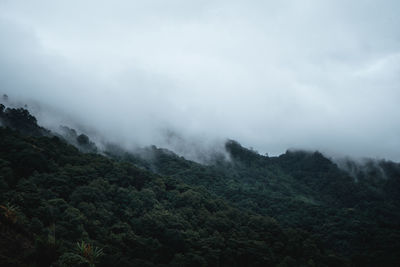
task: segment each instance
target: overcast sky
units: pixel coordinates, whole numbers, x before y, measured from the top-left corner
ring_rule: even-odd
[[[226,138],[232,138],[263,153],[279,154],[290,148],[300,148],[356,156],[377,157],[400,161],[400,0],[305,0],[263,1],[205,0],[192,1],[182,0],[111,1],[79,0],[58,1],[50,0],[0,0],[0,91],[22,101],[38,101],[51,114],[36,113],[44,124],[54,123],[57,113],[88,128],[97,130],[109,139],[126,144],[148,144],[165,145],[164,134],[170,130],[189,140],[207,145]]]

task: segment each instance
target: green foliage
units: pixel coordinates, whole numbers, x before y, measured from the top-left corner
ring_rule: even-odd
[[[58,266],[63,267],[69,267],[73,266],[82,267],[90,267],[91,265],[89,261],[84,257],[81,255],[74,253],[63,253],[65,254],[61,255],[57,262]]]
[[[397,266],[400,261],[400,209],[399,205],[400,169],[397,164],[386,162],[378,163],[386,175],[385,179],[377,178],[378,171],[356,172],[356,179],[344,172],[320,153],[288,152],[279,157],[264,157],[232,140],[226,144],[231,157],[230,161],[218,160],[206,166],[183,159],[166,150],[153,147],[145,149],[142,157],[114,148],[107,157],[92,153],[84,153],[58,137],[31,134],[24,125],[31,123],[37,128],[36,122],[23,112],[18,111],[14,117],[26,121],[14,129],[25,129],[17,131],[7,128],[0,128],[0,204],[0,266],[222,266]],[[5,111],[2,107],[2,120]]]
[[[400,240],[394,237],[400,235],[400,165],[392,162],[380,161],[366,166],[351,174],[339,169],[337,165],[318,152],[289,151],[278,157],[267,157],[245,148],[235,141],[228,141],[226,147],[231,159],[230,161],[217,161],[207,166],[188,161],[162,149],[151,147],[145,152],[153,156],[143,162],[142,154],[119,153],[113,157],[127,160],[139,166],[155,171],[161,175],[169,175],[191,186],[200,186],[243,210],[254,212],[263,216],[275,217],[282,226],[305,230],[313,235],[325,247],[335,252],[337,256],[331,256],[329,262],[333,265],[343,265],[343,258],[353,265],[374,266],[373,262],[381,266],[396,266],[400,258],[396,252],[400,249]],[[196,205],[194,196],[188,195],[183,202],[190,202]],[[314,264],[320,263],[314,260]]]
[[[29,113],[28,110],[21,108],[7,108],[2,104],[0,104],[0,125],[2,125],[13,129],[17,129],[23,133],[36,136],[47,135],[49,132],[43,128],[38,126],[36,118]]]
[[[291,255],[287,247],[291,247],[288,242],[286,231],[270,218],[239,210],[222,199],[210,193],[203,187],[193,187],[174,179],[156,175],[127,163],[113,160],[94,154],[83,154],[57,138],[43,137],[26,137],[8,129],[0,129],[0,156],[6,166],[10,166],[15,180],[2,197],[19,206],[22,214],[18,226],[31,233],[22,232],[34,247],[29,258],[18,258],[23,262],[46,266],[52,263],[61,266],[93,266],[98,259],[98,266],[115,266],[175,264],[184,264],[197,266],[228,265],[242,266],[251,265],[260,266],[277,264],[281,257],[288,255],[300,262],[308,260],[300,255]],[[37,168],[33,171],[24,171],[17,161],[31,149],[38,150],[44,157],[44,169]],[[325,257],[324,249],[316,244],[314,254],[316,259]],[[79,253],[74,249],[76,242],[79,242]],[[283,244],[277,249],[273,249],[275,243]]]
[[[90,244],[86,243],[83,241],[79,242],[77,242],[77,253],[89,263],[89,266],[95,266],[101,256],[103,256],[103,249],[93,246]]]

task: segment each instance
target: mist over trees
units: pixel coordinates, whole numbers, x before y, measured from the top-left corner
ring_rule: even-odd
[[[86,136],[64,126],[64,136],[52,133],[37,125],[36,119],[26,110],[1,107],[0,120],[6,123],[0,129],[0,238],[0,262],[2,266],[175,266],[394,266],[399,262],[400,210],[400,167],[397,163],[382,161],[351,174],[338,168],[336,164],[318,152],[288,151],[278,157],[263,156],[242,146],[236,141],[230,140],[224,145],[230,158],[217,157],[206,165],[187,160],[168,150],[152,146],[131,152],[120,147],[112,147],[98,155],[96,150],[85,150],[93,142]]]
[[[109,2],[71,0],[61,4],[47,0],[21,1],[2,1],[0,5],[0,93],[29,104],[40,103],[43,109],[31,112],[49,129],[56,123],[78,129],[70,121],[103,134],[107,140],[119,142],[125,147],[152,145],[167,147],[164,131],[173,131],[186,140],[212,147],[216,141],[232,138],[261,152],[276,156],[290,148],[317,150],[325,153],[360,157],[383,158],[400,162],[399,117],[400,82],[398,78],[400,57],[398,28],[400,24],[400,6],[397,0],[373,0],[331,1],[308,0],[306,4],[294,0],[270,1],[230,1],[226,0],[186,2],[179,0],[161,1],[116,0]],[[57,116],[66,120],[60,124]]]
[[[251,1],[209,0],[195,1],[173,0],[56,1],[48,0],[2,0],[0,4],[0,266],[66,267],[173,266],[381,267],[400,267],[400,34],[400,0],[309,0]]]

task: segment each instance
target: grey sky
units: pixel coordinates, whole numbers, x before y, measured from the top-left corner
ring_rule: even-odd
[[[79,118],[79,123],[99,131],[111,139],[126,144],[164,144],[163,135],[168,128],[188,139],[208,145],[225,138],[235,139],[262,152],[279,155],[289,148],[317,149],[328,152],[356,156],[383,157],[400,161],[400,1],[376,0],[229,1],[186,1],[180,0],[162,1],[101,1],[97,0],[37,1],[0,0],[0,90],[17,99],[34,100],[40,102],[55,114],[68,114],[70,121]],[[48,124],[57,119],[39,112],[38,117]]]

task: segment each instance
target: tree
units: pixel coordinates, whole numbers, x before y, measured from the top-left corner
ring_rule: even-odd
[[[91,267],[93,266],[94,267],[97,262],[98,262],[100,257],[104,254],[103,251],[103,249],[93,246],[90,244],[83,241],[77,243],[77,250],[78,254],[89,262],[89,266]]]

